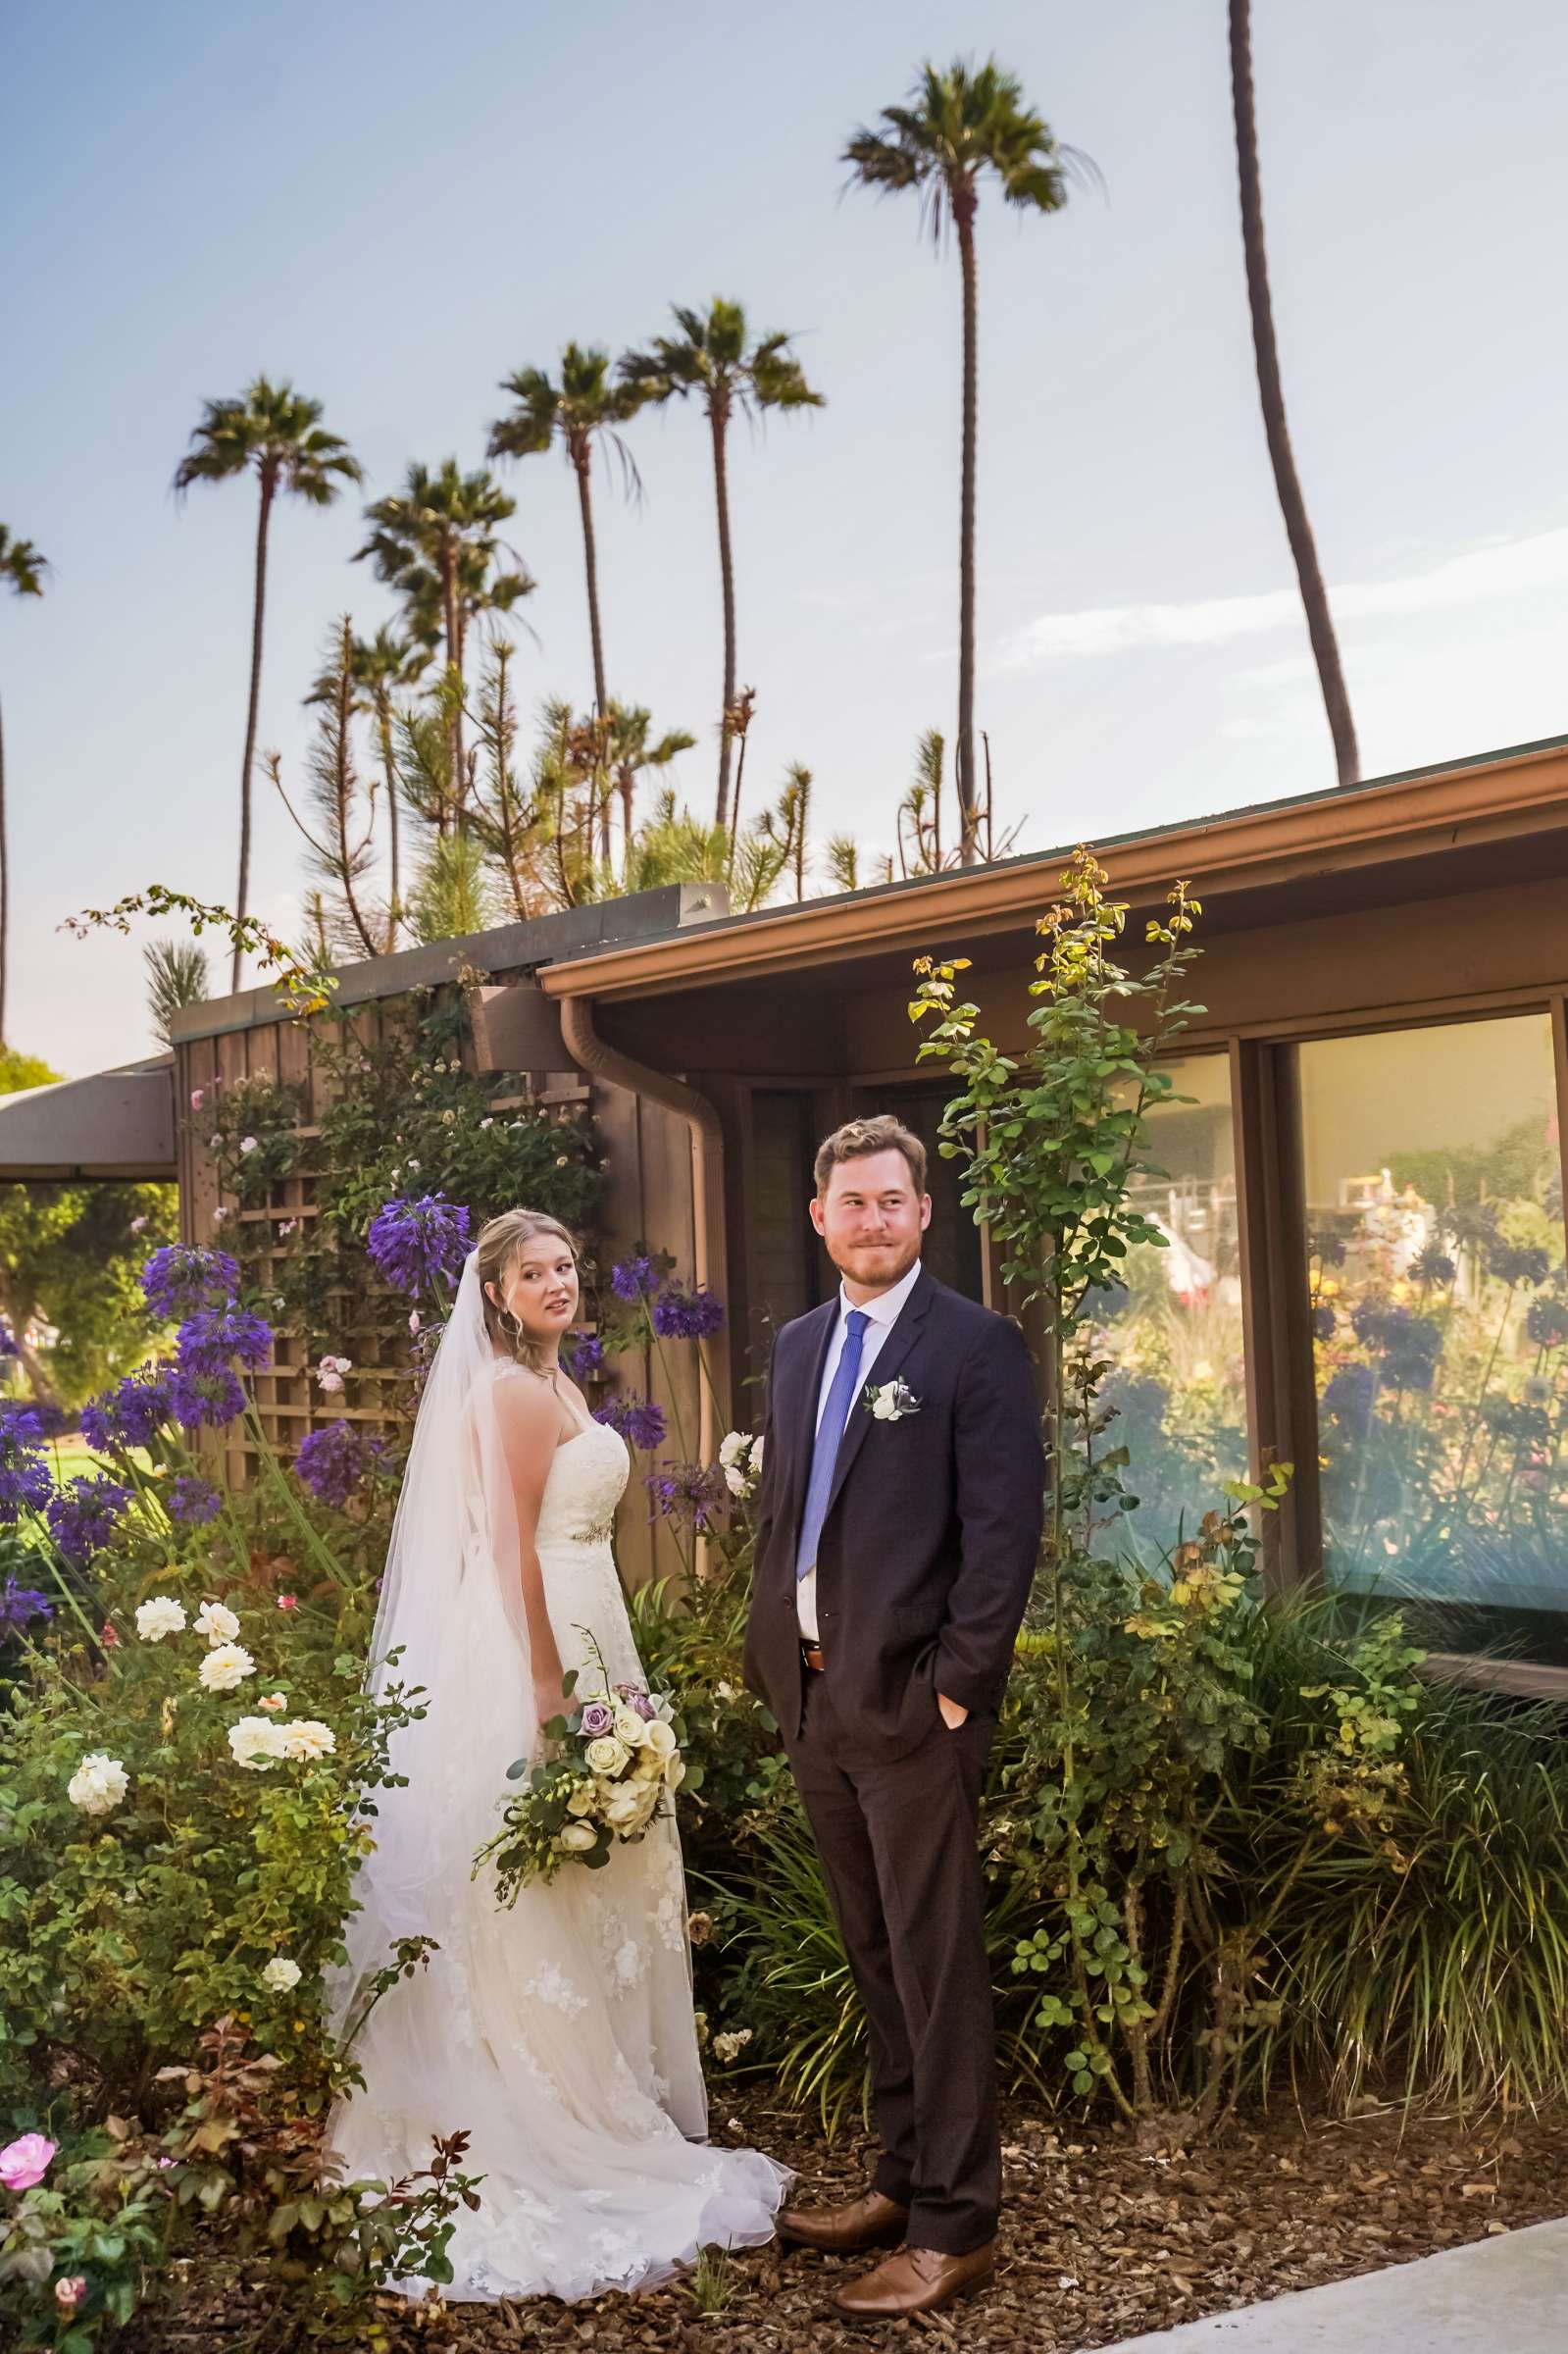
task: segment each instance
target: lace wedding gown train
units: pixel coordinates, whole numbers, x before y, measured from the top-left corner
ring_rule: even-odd
[[[570,2300],[664,2278],[706,2247],[768,2241],[789,2175],[761,2153],[705,2145],[706,2100],[696,2039],[683,1861],[674,1819],[656,1818],[642,1842],[618,1846],[600,1870],[567,1865],[553,1881],[527,1886],[512,1911],[497,1908],[491,1868],[470,1878],[473,1852],[494,1828],[508,1766],[532,1729],[531,1701],[509,1688],[519,1659],[502,1593],[487,1564],[471,1561],[435,1674],[412,1649],[400,1665],[407,1681],[433,1685],[429,1716],[402,1735],[394,1762],[410,1785],[379,1800],[399,1815],[392,1838],[407,1841],[409,1810],[417,1806],[430,1845],[423,1900],[440,1950],[379,2001],[354,2046],[366,2087],[338,2107],[329,2134],[348,2178],[395,2178],[429,2164],[432,2133],[470,2132],[464,2171],[483,2176],[478,2213],[461,2212],[449,2249],[455,2299],[549,2294]],[[553,1632],[584,1697],[597,1690],[596,1643],[610,1683],[644,1680],[611,1549],[611,1518],[628,1477],[628,1451],[619,1435],[595,1422],[557,1449],[535,1538]],[[428,2284],[413,2278],[398,2285],[417,2297]]]

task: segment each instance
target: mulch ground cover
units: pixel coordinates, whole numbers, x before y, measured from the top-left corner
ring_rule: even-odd
[[[1120,2133],[1076,2131],[1020,2103],[1004,2110],[1007,2201],[993,2287],[936,2317],[894,2325],[851,2325],[831,2311],[831,2289],[865,2264],[769,2248],[727,2257],[704,2284],[714,2309],[701,2311],[692,2281],[570,2308],[544,2301],[495,2308],[383,2306],[377,2342],[392,2354],[526,2354],[529,2349],[592,2349],[594,2354],[817,2354],[891,2341],[960,2345],[971,2354],[1070,2354],[1284,2293],[1410,2260],[1568,2212],[1568,2120],[1492,2119],[1472,2124],[1371,2107],[1350,2121],[1304,2120],[1278,2110],[1264,2123],[1238,2124],[1192,2153],[1145,2154]],[[262,2275],[217,2266],[187,2269],[166,2303],[140,2320],[126,2342],[138,2354],[201,2354],[201,2349],[301,2345]],[[798,2117],[773,2109],[762,2094],[715,2111],[713,2138],[761,2146],[798,2169],[804,2194],[829,2198],[860,2188],[868,2171],[864,2144],[846,2132],[830,2147]]]

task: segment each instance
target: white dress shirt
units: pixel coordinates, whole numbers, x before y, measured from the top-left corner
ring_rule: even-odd
[[[819,1428],[844,1345],[847,1314],[856,1308],[869,1319],[862,1337],[860,1369],[862,1384],[869,1380],[875,1360],[919,1278],[922,1264],[918,1259],[895,1286],[863,1302],[852,1302],[840,1284],[838,1318],[825,1357],[813,1431]],[[815,1568],[797,1581],[797,1613],[801,1636],[813,1645],[820,1641],[817,1609],[817,1577]]]

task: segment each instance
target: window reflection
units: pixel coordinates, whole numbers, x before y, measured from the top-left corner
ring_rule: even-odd
[[[1105,1440],[1131,1450],[1126,1481],[1139,1501],[1119,1531],[1123,1550],[1147,1565],[1158,1561],[1219,1498],[1220,1482],[1247,1475],[1247,1441],[1236,1176],[1229,1061],[1222,1053],[1174,1058],[1166,1064],[1178,1101],[1157,1104],[1148,1121],[1146,1155],[1164,1174],[1136,1180],[1131,1200],[1166,1238],[1165,1247],[1146,1245],[1129,1254],[1124,1284],[1108,1297],[1101,1337],[1114,1365],[1101,1395],[1117,1413]]]
[[[1340,1590],[1416,1595],[1497,1616],[1535,1647],[1554,1641],[1545,1614],[1568,1606],[1568,1466],[1562,1458],[1568,1404],[1568,1297],[1549,1017],[1535,1015],[1308,1044],[1299,1053],[1310,1290],[1319,1411],[1325,1564]]]

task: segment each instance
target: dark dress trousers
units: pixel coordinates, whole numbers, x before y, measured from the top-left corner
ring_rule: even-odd
[[[919,1405],[899,1420],[877,1420],[861,1395],[851,1406],[837,1453],[816,1565],[822,1673],[804,1666],[797,1620],[796,1551],[826,1357],[840,1315],[838,1296],[779,1332],[771,1363],[755,1572],[745,1654],[746,1679],[779,1719],[868,2021],[875,2118],[883,2148],[875,2187],[911,2208],[908,2243],[962,2255],[993,2236],[1000,2182],[991,2007],[976,1827],[987,1753],[1038,1554],[1045,1471],[1032,1360],[1019,1328],[921,1273],[866,1376],[875,1389],[899,1379]],[[955,1732],[940,1717],[938,1692],[972,1712]]]

